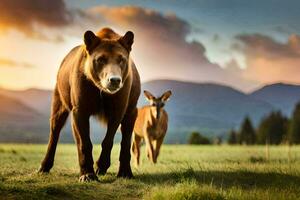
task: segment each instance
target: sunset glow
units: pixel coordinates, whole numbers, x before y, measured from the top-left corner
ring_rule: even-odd
[[[250,90],[266,83],[272,83],[281,81],[299,84],[300,60],[300,42],[299,29],[294,27],[299,21],[291,18],[288,12],[282,12],[280,18],[267,16],[263,12],[254,19],[247,15],[246,11],[234,22],[228,20],[224,22],[218,15],[210,15],[214,11],[208,5],[195,3],[186,4],[191,8],[188,14],[181,9],[181,4],[177,3],[166,9],[163,2],[160,7],[157,3],[141,2],[133,6],[125,4],[98,3],[89,5],[84,3],[74,4],[69,1],[56,0],[52,5],[41,4],[36,7],[30,7],[30,0],[24,2],[19,17],[14,14],[14,3],[7,6],[4,2],[0,9],[0,87],[16,89],[37,88],[45,88],[52,89],[54,85],[58,68],[65,54],[74,46],[82,44],[82,34],[89,29],[96,32],[105,26],[109,26],[122,34],[129,29],[135,32],[135,40],[132,55],[138,66],[143,81],[165,78],[199,82],[216,82],[231,86],[246,91]],[[224,8],[220,7],[219,12],[229,19],[233,17],[224,4]],[[56,12],[46,17],[40,13],[48,7]],[[263,27],[258,21],[269,19],[270,25]],[[234,5],[238,7],[242,13],[248,6]],[[280,5],[273,5],[275,10],[281,8]],[[244,27],[245,22],[254,26]],[[23,14],[27,19],[21,19]],[[261,9],[268,5],[263,4]],[[289,12],[294,12],[292,8]]]

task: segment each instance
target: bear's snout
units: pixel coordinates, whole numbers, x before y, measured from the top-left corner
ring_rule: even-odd
[[[122,78],[119,76],[110,76],[108,79],[109,84],[114,87],[119,88],[120,84],[121,84]]]

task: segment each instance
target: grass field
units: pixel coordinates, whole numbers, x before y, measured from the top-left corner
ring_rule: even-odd
[[[100,182],[78,183],[78,167],[76,147],[72,145],[59,145],[53,170],[47,175],[42,175],[35,173],[46,150],[46,145],[24,145],[0,144],[0,199],[167,199],[257,199],[300,199],[300,146],[293,146],[290,150],[290,157],[286,146],[270,147],[268,160],[266,156],[265,147],[261,146],[246,147],[234,146],[202,146],[168,145],[163,146],[157,165],[149,164],[143,149],[142,164],[138,170],[133,167],[134,179],[129,180],[116,178],[118,166],[118,159],[119,145],[115,145],[112,154],[112,165],[107,175],[100,177]],[[99,156],[100,146],[94,146],[94,160]]]

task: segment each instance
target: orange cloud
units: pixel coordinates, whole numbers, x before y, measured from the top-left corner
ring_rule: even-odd
[[[300,71],[300,36],[296,35],[291,35],[286,43],[281,43],[276,41],[270,37],[258,34],[252,35],[240,35],[236,37],[242,44],[235,45],[235,49],[239,50],[245,55],[247,68],[243,71],[242,76],[245,78],[262,83],[271,83],[280,81],[287,82],[300,83],[300,79],[299,75]]]
[[[30,68],[35,67],[31,64],[26,62],[19,62],[9,59],[4,58],[0,58],[0,66],[7,67],[21,67]]]
[[[201,82],[216,82],[225,84],[236,85],[240,88],[244,87],[248,87],[248,83],[237,77],[232,73],[222,68],[218,65],[209,61],[205,54],[206,50],[202,43],[197,41],[187,42],[186,38],[191,31],[190,24],[173,14],[162,14],[156,11],[139,7],[132,6],[118,7],[109,7],[101,6],[92,8],[87,12],[97,23],[97,27],[106,26],[112,26],[118,31],[123,33],[128,30],[132,30],[135,34],[135,42],[133,48],[133,56],[137,64],[143,80],[147,80],[161,78],[168,78]]]
[[[0,27],[2,31],[6,31],[12,29],[16,29],[22,32],[31,37],[42,39],[46,39],[45,35],[41,33],[39,25],[49,27],[59,27],[68,24],[72,21],[72,16],[70,12],[66,8],[65,4],[63,0],[14,0],[0,0]]]
[[[215,82],[234,86],[240,89],[246,89],[253,87],[253,83],[243,78],[240,74],[223,68],[209,60],[206,55],[206,50],[203,44],[198,41],[187,42],[186,38],[188,37],[192,30],[190,24],[184,20],[171,13],[163,14],[154,10],[131,6],[114,7],[98,6],[85,11],[81,10],[71,11],[66,8],[63,0],[24,0],[20,1],[14,0],[4,0],[0,2],[0,26],[3,30],[16,29],[33,38],[48,39],[62,41],[65,35],[82,37],[83,33],[88,29],[96,31],[105,26],[111,27],[121,34],[128,30],[132,30],[135,34],[135,40],[132,53],[141,75],[143,81],[154,79],[163,78],[186,80],[198,82]],[[44,27],[53,27],[50,34]],[[53,30],[55,34],[51,34]]]

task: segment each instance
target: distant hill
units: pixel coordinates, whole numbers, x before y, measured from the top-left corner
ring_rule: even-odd
[[[30,89],[18,91],[16,90],[8,90],[1,88],[0,89],[0,94],[17,99],[18,100],[29,107],[34,109],[42,114],[48,114],[50,110],[49,106],[51,101],[52,91],[50,90],[45,90],[32,88]]]
[[[0,141],[27,142],[48,142],[49,126],[49,121],[51,106],[52,90],[47,90],[32,88],[25,90],[8,90],[0,87],[0,95],[4,95],[12,99],[16,100],[21,104],[33,110],[37,113],[39,113],[38,119],[32,119],[31,117],[19,116],[15,116],[20,118],[20,121],[27,123],[22,123],[13,121],[13,125],[8,126],[10,132],[14,132],[14,134],[3,136],[3,134],[8,132],[7,129],[0,128],[0,134],[2,133],[2,137],[0,136]],[[105,134],[105,130],[99,124],[96,120],[91,119],[91,136],[93,140],[98,142],[102,140]],[[60,141],[65,142],[74,142],[73,137],[71,131],[71,127],[69,118],[60,136]],[[18,109],[14,109],[14,107],[8,107],[8,109],[14,112],[18,113]]]
[[[17,122],[20,123],[27,123],[27,121],[29,121],[33,119],[37,119],[40,115],[37,111],[23,104],[23,103],[16,99],[6,96],[0,94],[0,114],[1,126],[3,126],[6,124],[12,124],[12,125]]]
[[[274,109],[272,105],[264,101],[255,99],[250,96],[243,93],[230,87],[216,84],[206,83],[195,83],[167,80],[156,80],[143,84],[143,89],[147,89],[157,95],[162,94],[164,90],[172,89],[173,95],[167,104],[166,109],[168,111],[170,118],[170,131],[175,133],[172,135],[168,135],[168,140],[174,142],[180,142],[186,140],[190,132],[198,130],[209,136],[225,134],[230,128],[238,126],[243,118],[248,115],[256,122],[258,122],[262,116]],[[140,104],[145,101],[141,99]]]
[[[0,142],[41,142],[41,141],[45,142],[44,136],[38,135],[39,132],[42,131],[45,126],[46,122],[44,116],[37,111],[24,104],[20,101],[11,97],[3,96],[5,95],[0,94]]]
[[[290,114],[295,104],[300,98],[300,86],[284,84],[278,84],[268,85],[249,94],[246,94],[233,88],[223,85],[208,83],[196,83],[168,80],[155,80],[142,84],[142,90],[146,89],[157,95],[161,95],[164,91],[171,89],[173,94],[165,106],[170,118],[169,129],[165,142],[170,143],[185,143],[191,131],[199,131],[211,138],[219,135],[224,136],[230,128],[238,128],[245,115],[249,115],[256,125],[262,117],[271,111],[279,109],[286,114]],[[50,104],[52,92],[48,90],[32,89],[21,91],[15,91],[0,89],[0,142],[10,141],[11,142],[48,142]],[[97,120],[91,120],[91,135],[94,142],[100,143],[105,134],[105,129],[99,126]],[[73,142],[70,125],[69,121],[61,134],[61,142]],[[142,93],[139,102],[139,107],[147,104]],[[117,133],[117,139],[114,141],[119,141],[121,135]]]
[[[259,100],[262,100],[271,104],[275,107],[280,110],[285,114],[289,116],[290,116],[293,111],[295,103],[296,104],[299,100],[300,102],[300,86],[298,85],[294,85],[281,83],[277,83],[275,84],[267,85],[251,93],[250,96]]]

